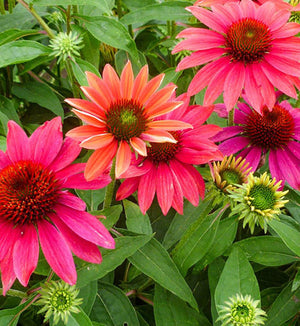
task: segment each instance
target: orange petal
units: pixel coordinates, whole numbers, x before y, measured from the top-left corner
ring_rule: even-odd
[[[175,90],[177,86],[175,85],[170,85],[172,86],[167,86],[157,92],[151,96],[147,102],[145,104],[145,109],[147,113],[152,111],[155,110],[156,107],[168,101]]]
[[[148,130],[141,134],[140,137],[142,139],[146,141],[160,143],[168,142],[175,143],[177,142],[171,134],[166,131],[157,129],[148,129]]]
[[[167,102],[160,105],[161,106],[154,107],[152,111],[147,112],[148,116],[151,118],[157,117],[172,111],[176,109],[180,106],[181,106],[183,102]]]
[[[102,134],[94,135],[88,138],[81,142],[80,146],[87,149],[97,149],[102,148],[108,145],[115,139],[113,135],[110,133],[104,133],[106,134]]]
[[[121,140],[119,144],[119,145],[116,157],[116,165],[115,170],[116,178],[119,178],[121,174],[125,172],[128,168],[130,164],[131,160],[131,152],[130,147],[126,141],[122,140]]]
[[[71,110],[82,120],[88,124],[98,127],[103,128],[106,126],[106,123],[102,120],[100,118],[96,117],[93,115],[89,113],[83,112],[75,109]]]
[[[71,137],[69,138],[75,139],[81,141],[92,136],[101,134],[106,131],[106,128],[101,128],[89,125],[83,125],[85,126],[80,126],[73,129],[72,129],[66,133],[66,136]]]
[[[99,106],[92,102],[86,100],[73,98],[72,98],[65,99],[65,103],[66,102],[73,107],[75,107],[75,108],[85,112],[90,113],[95,116],[99,116],[99,118],[103,120],[106,119],[104,112],[102,107]]]
[[[103,109],[107,110],[107,108],[111,105],[109,104],[113,101],[113,97],[111,93],[105,83],[103,83],[103,80],[96,75],[88,71],[85,72],[90,88],[91,88],[95,89],[99,94],[99,103]]]
[[[132,95],[133,86],[134,78],[131,63],[132,62],[128,61],[123,70],[120,78],[121,94],[122,98],[127,99],[131,99]]]
[[[93,180],[102,174],[107,168],[116,154],[118,146],[118,142],[117,141],[113,141],[112,143],[103,148],[99,149],[96,150],[90,157],[86,165],[85,172],[84,170],[84,175],[87,181],[89,181]]]
[[[85,96],[97,105],[102,108],[103,111],[107,111],[108,108],[110,104],[106,104],[108,103],[107,94],[109,94],[107,91],[106,95],[102,89],[101,93],[100,91],[93,88],[89,87],[82,86],[81,89]]]
[[[139,154],[143,156],[147,156],[147,152],[146,143],[141,139],[137,137],[133,137],[130,139],[130,143],[134,150]]]
[[[138,98],[141,91],[143,90],[147,83],[148,77],[148,66],[146,65],[142,67],[136,78],[134,82],[132,94],[132,98],[135,99],[137,99]]]
[[[186,129],[190,128],[193,129],[193,126],[190,124],[182,121],[174,120],[160,120],[156,121],[153,121],[148,123],[147,125],[149,128],[156,129],[161,129],[165,130],[174,131]]]
[[[152,94],[156,92],[156,91],[159,87],[164,77],[164,74],[160,74],[149,81],[146,85],[140,92],[140,94],[137,94],[138,100],[141,105],[145,105],[143,104],[150,98]]]
[[[103,71],[103,80],[107,85],[111,92],[115,100],[117,100],[121,98],[120,89],[120,82],[119,78],[117,74],[111,65],[107,64],[106,64]]]

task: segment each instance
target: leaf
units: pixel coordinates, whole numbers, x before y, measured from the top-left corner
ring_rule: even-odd
[[[202,259],[209,249],[212,244],[214,240],[220,219],[225,210],[222,208],[212,214],[205,216],[201,215],[201,217],[193,223],[185,233],[173,251],[173,257],[174,261],[182,272],[183,274],[187,273],[188,269]]]
[[[95,304],[91,313],[91,318],[96,321],[104,324],[107,326],[122,326],[127,324],[129,326],[140,326],[137,315],[130,301],[126,295],[118,288],[108,283],[99,282],[99,289],[97,295]]]
[[[132,202],[127,200],[123,200],[124,210],[125,208],[126,219],[126,223],[128,230],[138,233],[143,234],[151,234],[153,233],[150,221],[148,216],[146,212],[145,216],[141,211],[138,205]]]
[[[14,308],[10,309],[4,309],[0,310],[0,325],[13,326],[17,326],[20,315],[20,313],[26,306],[31,300],[28,300],[28,301]]]
[[[77,269],[78,275],[77,285],[79,288],[85,286],[90,282],[94,280],[99,279],[103,277],[110,272],[123,263],[124,260],[129,256],[133,255],[138,249],[146,244],[152,237],[148,235],[139,235],[137,236],[125,236],[115,239],[116,243],[116,248],[113,250],[101,249],[103,260],[101,264],[87,264]]]
[[[55,115],[59,116],[64,117],[64,113],[63,108],[59,100],[55,94],[50,87],[44,84],[34,81],[30,82],[25,83],[27,84],[17,85],[13,86],[12,93],[18,97],[26,100],[31,103],[36,103],[42,107],[47,109],[54,113]]]
[[[14,41],[4,44],[0,46],[0,54],[1,52],[0,61],[0,68],[15,64],[26,62],[36,58],[40,56],[47,55],[51,52],[51,49],[37,42],[28,40],[21,40],[19,41]]]
[[[0,34],[0,45],[13,41],[25,36],[38,34],[40,32],[37,30],[26,30],[14,29],[10,29],[1,33]]]
[[[100,41],[116,48],[125,50],[131,55],[133,60],[137,63],[139,63],[139,55],[134,41],[127,30],[125,26],[121,23],[113,18],[102,16],[95,17],[81,16],[78,15],[78,18],[83,21],[87,29],[94,37]]]
[[[300,270],[298,270],[296,275],[293,281],[292,287],[292,291],[296,291],[300,286]]]
[[[79,58],[76,58],[76,62],[72,61],[70,61],[74,75],[81,87],[82,86],[88,86],[88,82],[86,77],[85,72],[88,71],[92,72],[100,77],[100,75],[97,69],[90,63]]]
[[[123,209],[121,205],[115,205],[103,210],[89,212],[93,215],[102,215],[106,217],[106,219],[102,218],[101,221],[104,226],[108,229],[110,229],[118,220]]]
[[[21,123],[12,100],[10,100],[7,98],[1,95],[0,96],[0,112],[1,112],[7,116],[10,120],[14,120],[16,122],[21,125]]]
[[[6,133],[7,135],[7,126],[9,119],[4,113],[0,112],[0,121],[5,135]]]
[[[190,326],[198,325],[205,326],[211,326],[210,322],[209,322],[205,316],[199,313],[192,309],[183,301],[173,294],[162,287],[156,283],[155,287],[154,302],[154,314],[155,318],[156,326],[167,326],[171,325]]]
[[[300,257],[300,240],[299,242],[300,236],[300,232],[299,232],[293,228],[277,220],[273,220],[269,222],[269,224],[273,230],[277,233],[282,240],[287,246],[290,249]]]
[[[158,4],[151,5],[138,9],[127,14],[122,17],[120,21],[124,24],[137,24],[142,25],[153,19],[165,21],[169,20],[182,21],[186,21],[190,17],[190,13],[184,9],[192,4],[190,2],[182,1],[172,1]]]
[[[192,223],[193,223],[198,219],[205,218],[209,213],[212,208],[212,201],[210,202],[206,201],[202,201],[196,208],[190,203],[188,202],[184,209],[184,214],[182,215],[177,213],[173,219],[167,231],[163,240],[163,246],[167,249],[173,246],[176,242],[180,240],[182,236],[186,231]]]
[[[237,247],[234,247],[225,265],[221,275],[217,286],[215,292],[215,302],[218,312],[220,306],[231,297],[237,294],[246,295],[250,295],[255,300],[260,300],[260,293],[258,283],[253,270],[245,255],[241,249]]]
[[[249,260],[263,265],[270,266],[279,266],[283,265],[288,264],[295,261],[300,261],[300,258],[295,255],[284,243],[280,238],[272,236],[260,236],[258,237],[248,238],[241,241],[235,243],[236,246],[239,246],[246,255]]]
[[[89,315],[91,311],[95,301],[98,288],[97,280],[94,280],[85,286],[81,288],[78,296],[79,298],[83,298],[83,301],[80,307],[87,315]]]
[[[291,292],[292,285],[291,283],[287,286],[286,286],[275,300],[268,312],[268,319],[264,326],[282,326],[284,322],[295,316],[299,312],[300,308],[300,288],[295,292]]]
[[[103,202],[105,196],[105,192],[106,188],[101,188],[103,189],[91,190],[78,190],[80,189],[75,190],[76,194],[87,204],[88,210],[89,211],[96,211],[98,210],[98,206]]]
[[[156,239],[151,239],[147,244],[137,250],[136,253],[129,257],[128,258],[131,263],[141,271],[163,287],[187,302],[194,308],[197,310],[197,304],[191,290],[187,284],[173,261],[166,250],[164,248]]]

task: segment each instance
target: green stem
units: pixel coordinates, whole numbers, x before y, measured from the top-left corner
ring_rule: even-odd
[[[123,15],[121,3],[121,0],[116,0],[117,10],[118,18],[120,19]]]
[[[43,19],[35,10],[32,6],[29,6],[26,2],[22,0],[18,0],[19,3],[25,7],[25,9],[29,11],[36,19],[42,27],[46,32],[48,34],[49,38],[53,39],[55,36],[54,34],[47,24]]]
[[[67,34],[71,33],[70,32],[71,15],[71,7],[70,4],[67,8],[66,15],[66,20]]]
[[[72,68],[69,60],[67,59],[65,62],[65,67],[67,71],[68,77],[69,75],[69,80],[71,84],[72,92],[74,97],[79,98],[80,96],[80,94],[78,88],[75,83],[75,76],[74,76]]]
[[[228,118],[228,126],[233,126],[234,124],[234,109],[233,109],[229,111]]]
[[[9,290],[5,293],[10,296],[22,298],[22,299],[27,297],[27,294],[21,291],[16,290],[12,289]],[[4,289],[0,288],[0,295],[3,295],[3,290]]]
[[[3,15],[5,15],[5,11],[4,0],[0,0],[0,13]]]
[[[106,209],[110,207],[112,202],[114,192],[115,184],[115,164],[116,158],[114,158],[111,169],[110,174],[112,180],[110,184],[107,186],[105,196],[103,207],[103,209]]]
[[[15,0],[8,0],[8,5],[9,13],[12,13],[13,9],[15,6]]]

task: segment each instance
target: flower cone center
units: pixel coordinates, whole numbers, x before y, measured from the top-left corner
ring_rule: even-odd
[[[152,161],[156,163],[163,162],[167,162],[172,159],[178,151],[180,147],[180,140],[179,142],[180,136],[180,132],[170,132],[170,133],[177,141],[177,143],[172,143],[168,142],[162,143],[150,143],[151,147],[147,147],[147,155]]]
[[[40,219],[44,218],[47,213],[51,211],[57,199],[60,186],[53,173],[44,168],[41,164],[28,161],[21,161],[8,166],[0,171],[0,207],[1,205],[0,217],[11,221],[15,224],[35,223]]]
[[[226,41],[225,45],[227,49],[227,54],[232,56],[232,61],[238,61],[242,62],[246,64],[260,61],[266,53],[268,53],[271,47],[271,34],[268,26],[263,23],[262,22],[252,18],[243,18],[238,21],[233,23],[228,29],[225,37]]]
[[[244,129],[246,134],[250,139],[250,140],[253,145],[261,147],[267,150],[271,149],[275,149],[285,147],[290,140],[294,132],[294,128],[295,124],[292,115],[286,109],[276,104],[271,112],[265,107],[262,111],[261,115],[254,111],[249,115]]]
[[[251,205],[255,207],[255,209],[264,210],[271,209],[273,208],[276,201],[274,191],[267,186],[263,185],[254,185],[251,189],[249,193],[249,197],[253,198],[251,201]]]
[[[239,172],[238,174],[238,171],[227,169],[226,170],[220,171],[220,174],[221,178],[227,182],[227,184],[233,185],[234,184],[241,184],[243,181],[241,176]]]
[[[107,120],[107,124],[108,132],[112,133],[118,140],[124,140],[129,141],[133,137],[139,137],[146,129],[147,117],[142,106],[141,106],[136,102],[132,100],[126,100],[122,99],[112,103],[109,109],[106,114]]]
[[[65,311],[69,309],[71,307],[72,303],[72,298],[68,292],[64,290],[57,290],[52,296],[51,300],[51,304],[56,310],[61,311]]]
[[[254,311],[247,304],[239,303],[233,308],[232,312],[232,316],[236,323],[239,323],[236,325],[239,325],[247,322],[251,322],[253,319],[254,315]]]

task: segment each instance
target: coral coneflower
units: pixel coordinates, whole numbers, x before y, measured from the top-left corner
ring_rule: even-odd
[[[263,154],[269,153],[269,164],[271,175],[278,180],[286,180],[294,189],[300,189],[300,174],[299,170],[300,162],[300,109],[292,107],[286,100],[281,103],[277,102],[271,111],[265,106],[262,110],[261,114],[252,109],[245,103],[238,103],[238,109],[235,109],[234,116],[234,122],[238,125],[224,128],[213,140],[222,142],[219,147],[224,154],[228,155],[240,152],[239,155],[247,159],[254,172],[256,170]]]
[[[23,286],[27,286],[29,280],[38,263],[39,251],[39,241],[45,257],[50,266],[59,277],[69,284],[75,284],[77,275],[73,259],[72,252],[81,259],[95,263],[101,263],[101,255],[97,245],[107,248],[114,248],[114,240],[100,221],[95,217],[85,212],[85,204],[82,200],[68,192],[63,188],[88,189],[96,189],[106,186],[110,181],[110,176],[104,175],[100,179],[89,182],[85,180],[82,172],[86,164],[71,164],[81,151],[78,143],[67,137],[63,143],[61,118],[55,118],[40,127],[28,138],[22,128],[12,121],[8,122],[7,149],[6,153],[0,151],[0,232],[1,236],[0,253],[0,267],[4,295],[17,278]]]
[[[171,206],[182,215],[183,211],[183,197],[187,198],[194,206],[198,205],[199,201],[199,197],[204,198],[205,185],[202,176],[193,166],[193,164],[203,164],[213,160],[221,159],[222,155],[214,143],[209,139],[219,131],[220,127],[213,125],[202,125],[213,111],[213,107],[188,106],[189,98],[184,94],[177,99],[185,99],[184,103],[180,108],[160,118],[169,119],[169,118],[182,120],[193,125],[193,130],[184,130],[172,132],[173,137],[177,140],[177,143],[150,143],[151,146],[147,148],[147,158],[139,157],[137,160],[133,157],[133,164],[121,177],[127,178],[121,185],[117,192],[117,201],[127,197],[137,190],[138,192],[138,200],[141,211],[145,214],[152,202],[156,193],[157,199],[164,215],[166,215]]]
[[[249,0],[243,0],[239,2],[228,2],[223,5],[213,5],[210,10],[197,6],[192,6],[187,8],[198,20],[210,28],[188,28],[178,34],[178,38],[186,38],[175,46],[173,53],[185,50],[195,51],[179,63],[177,70],[179,70],[207,64],[197,72],[189,86],[188,95],[194,95],[207,86],[203,105],[209,105],[215,101],[220,94],[224,91],[224,102],[228,110],[232,109],[236,103],[243,89],[251,105],[259,112],[264,103],[271,109],[276,101],[274,87],[293,98],[298,98],[294,86],[300,88],[299,78],[300,74],[299,58],[300,54],[300,39],[294,36],[300,32],[300,25],[295,23],[288,23],[290,15],[290,10],[279,10],[272,2],[268,1],[259,6]]]
[[[76,108],[72,111],[87,124],[76,128],[66,133],[70,137],[80,141],[80,146],[89,149],[96,149],[88,160],[85,172],[86,180],[91,180],[101,174],[111,163],[116,155],[115,173],[117,178],[129,168],[131,157],[131,150],[143,156],[147,156],[146,142],[177,142],[169,132],[191,127],[190,125],[181,121],[167,120],[161,121],[153,119],[177,108],[182,103],[169,100],[175,89],[176,85],[170,85],[158,90],[164,76],[163,74],[157,76],[148,82],[148,66],[144,66],[134,80],[131,62],[128,62],[122,72],[120,79],[113,68],[108,63],[103,69],[103,80],[90,72],[86,72],[89,87],[80,87],[90,101],[79,99],[66,99],[67,103]]]

